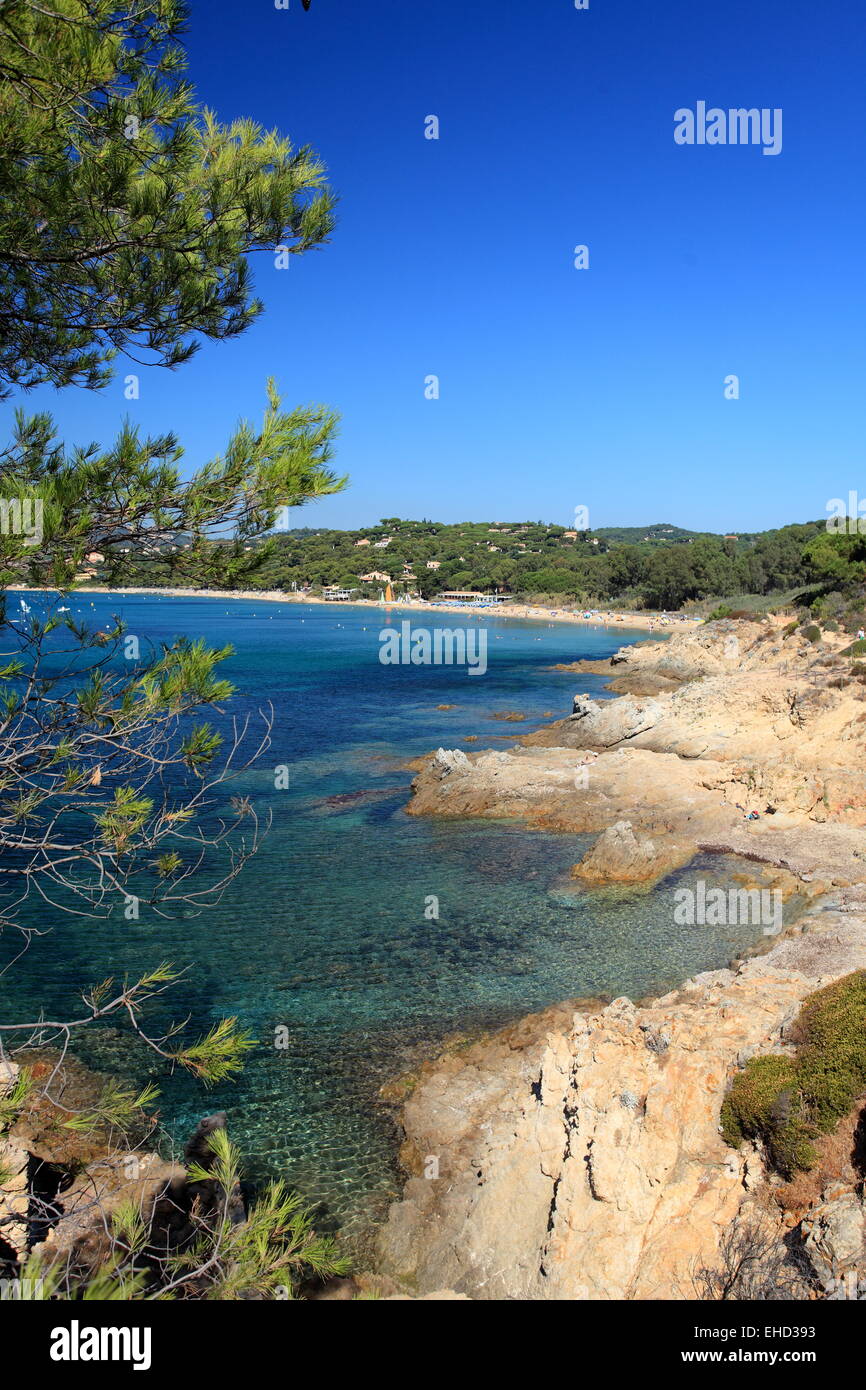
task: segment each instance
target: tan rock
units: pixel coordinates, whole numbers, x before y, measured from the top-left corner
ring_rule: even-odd
[[[843,972],[866,965],[866,918],[823,912],[805,936],[779,942],[770,953],[732,970],[709,972],[644,1009],[619,999],[598,1013],[575,1013],[570,1028],[539,1033],[515,1047],[508,1030],[445,1064],[424,1069],[403,1114],[408,1146],[419,1156],[438,1158],[438,1176],[412,1177],[379,1237],[383,1272],[421,1293],[446,1287],[478,1299],[646,1299],[695,1297],[694,1274],[699,1265],[713,1263],[719,1238],[759,1175],[755,1150],[732,1151],[718,1134],[720,1104],[732,1071],[752,1054],[776,1046],[806,994]]]
[[[613,882],[628,883],[650,882],[658,879],[689,861],[694,853],[694,844],[681,843],[672,838],[657,843],[644,836],[638,838],[628,821],[620,821],[602,832],[592,847],[572,870],[572,877],[592,886]]]

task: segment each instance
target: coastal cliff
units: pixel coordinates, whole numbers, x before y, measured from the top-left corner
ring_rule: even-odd
[[[702,849],[739,854],[761,865],[765,880],[813,898],[811,910],[764,952],[725,970],[707,972],[643,1008],[624,998],[605,1006],[553,1010],[423,1067],[404,1108],[406,1187],[378,1238],[381,1269],[416,1295],[447,1287],[475,1299],[676,1299],[700,1297],[736,1229],[757,1230],[778,1256],[780,1297],[826,1296],[838,1277],[866,1274],[861,1178],[849,1159],[784,1204],[758,1146],[729,1147],[720,1133],[720,1111],[731,1080],[753,1056],[791,1047],[791,1030],[803,1000],[823,986],[866,966],[866,688],[839,652],[783,636],[775,624],[725,623],[617,653],[610,670],[617,680],[656,693],[596,703],[578,695],[573,714],[505,751],[468,756],[442,751],[429,759],[415,781],[411,814],[513,816],[556,829],[603,832],[574,872],[586,883],[653,883]]]

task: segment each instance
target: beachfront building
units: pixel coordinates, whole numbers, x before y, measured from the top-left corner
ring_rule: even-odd
[[[436,602],[465,604],[476,606],[489,606],[501,604],[507,600],[503,597],[489,594],[478,591],[466,591],[455,590],[441,592],[437,597]]]
[[[348,601],[356,591],[354,588],[342,588],[334,586],[322,589],[322,597],[328,601]]]

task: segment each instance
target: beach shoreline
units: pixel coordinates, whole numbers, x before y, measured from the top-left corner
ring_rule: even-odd
[[[475,616],[482,614],[523,620],[571,623],[582,626],[628,631],[657,631],[690,629],[700,625],[701,620],[680,614],[613,613],[585,610],[578,612],[526,604],[479,605],[429,602],[422,599],[389,603],[376,600],[329,600],[282,591],[235,590],[231,591],[177,587],[140,587],[112,588],[93,586],[69,591],[79,595],[92,594],[126,596],[152,595],[182,598],[197,598],[306,604],[337,609],[357,608],[381,610],[389,614],[406,611],[440,615],[459,613]],[[8,586],[7,592],[27,593],[54,592],[21,585]]]

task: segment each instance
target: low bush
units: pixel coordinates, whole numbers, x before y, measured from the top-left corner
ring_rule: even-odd
[[[795,1056],[775,1054],[753,1058],[734,1079],[722,1108],[721,1121],[724,1140],[736,1148],[745,1138],[761,1142],[773,1167],[787,1179],[799,1170],[808,1170],[816,1160],[812,1141],[821,1134],[830,1134],[866,1087],[866,971],[858,971],[813,994],[804,1004],[791,1035],[796,1048]]]

